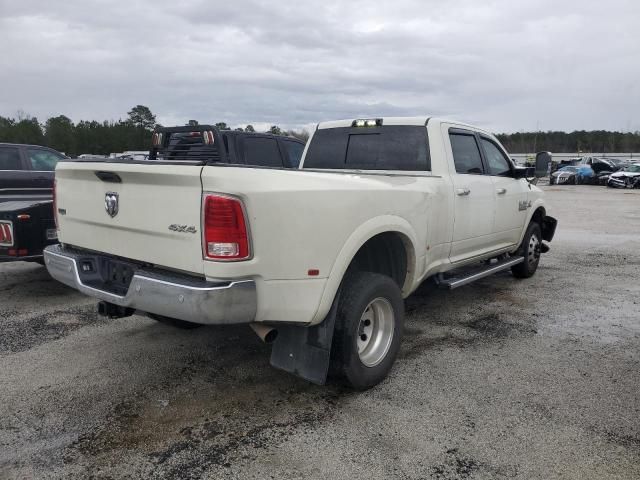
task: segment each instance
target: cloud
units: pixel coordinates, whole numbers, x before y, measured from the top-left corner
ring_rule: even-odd
[[[570,0],[455,2],[396,0],[392,2],[351,1],[293,2],[289,5],[254,0],[229,2],[197,1],[170,2],[138,1],[0,1],[0,115],[10,116],[20,109],[42,118],[63,113],[73,119],[122,119],[134,104],[147,104],[164,125],[183,124],[191,118],[204,122],[226,121],[230,125],[276,124],[289,128],[312,124],[322,120],[373,115],[441,115],[478,124],[495,131],[545,130],[601,129],[640,130],[640,64],[640,33],[636,24],[640,11],[639,2],[620,0],[601,2]]]

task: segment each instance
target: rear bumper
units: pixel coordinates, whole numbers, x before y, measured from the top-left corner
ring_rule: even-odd
[[[187,281],[184,277],[165,272],[139,270],[134,272],[126,294],[120,295],[83,283],[79,270],[79,260],[86,261],[91,255],[80,254],[58,245],[46,247],[44,254],[46,267],[53,278],[89,296],[120,306],[155,314],[201,324],[226,324],[249,323],[255,319],[257,308],[257,299],[255,281],[249,280],[211,282],[196,279]]]

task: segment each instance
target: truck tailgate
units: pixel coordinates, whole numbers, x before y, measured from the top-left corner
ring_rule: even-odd
[[[59,162],[56,171],[56,197],[61,243],[106,253],[188,272],[202,274],[203,268],[200,225],[201,221],[201,166],[183,165],[117,163]],[[110,213],[106,205],[111,202]]]

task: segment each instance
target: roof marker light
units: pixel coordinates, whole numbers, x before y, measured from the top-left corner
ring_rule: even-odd
[[[382,126],[383,122],[384,121],[380,118],[376,119],[357,119],[352,122],[352,127],[371,127]]]

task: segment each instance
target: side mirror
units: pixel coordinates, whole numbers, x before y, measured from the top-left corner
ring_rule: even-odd
[[[537,178],[544,177],[550,174],[550,167],[552,160],[552,156],[551,152],[539,152],[536,154],[535,167],[535,172],[533,176]]]
[[[533,167],[515,167],[513,176],[515,179],[528,178],[532,178],[536,176],[536,169]]]

